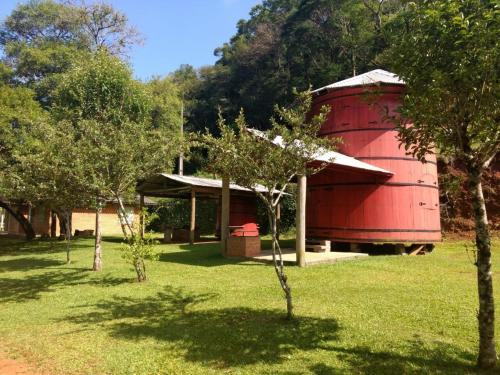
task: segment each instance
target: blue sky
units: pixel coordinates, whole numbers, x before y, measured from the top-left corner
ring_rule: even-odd
[[[252,7],[261,2],[257,0],[106,0],[129,17],[130,23],[136,27],[143,35],[145,39],[144,45],[136,47],[131,51],[130,61],[138,78],[146,79],[154,75],[164,75],[178,68],[180,64],[187,63],[197,67],[214,63],[216,59],[213,54],[214,49],[227,41],[236,31],[236,24],[239,19],[247,18]],[[0,18],[4,19],[21,0],[0,0]]]

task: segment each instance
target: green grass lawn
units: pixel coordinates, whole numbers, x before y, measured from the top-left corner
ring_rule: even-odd
[[[404,374],[415,373],[456,374],[477,373],[474,366],[477,343],[476,314],[477,301],[475,269],[465,250],[464,242],[441,243],[432,254],[417,257],[389,256],[374,256],[364,259],[306,268],[288,267],[288,273],[295,300],[296,319],[292,322],[285,321],[285,304],[272,266],[258,263],[226,259],[219,255],[217,244],[181,245],[159,245],[160,259],[148,264],[148,282],[141,284],[134,282],[134,272],[120,256],[118,238],[104,241],[104,271],[96,273],[89,271],[93,255],[92,240],[74,241],[73,264],[65,265],[64,244],[49,241],[25,242],[0,239],[0,346],[12,356],[23,357],[43,370],[56,374],[288,374]],[[500,277],[495,275],[496,301],[500,300]],[[499,241],[495,241],[494,260],[500,252]]]

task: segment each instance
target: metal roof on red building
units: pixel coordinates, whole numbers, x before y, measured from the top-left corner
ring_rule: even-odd
[[[343,88],[370,85],[382,84],[401,85],[405,85],[405,82],[402,80],[395,74],[382,69],[377,69],[334,83],[330,84],[312,91],[314,93],[320,93],[326,90]]]
[[[201,177],[159,173],[148,178],[140,182],[136,189],[140,194],[156,197],[171,197],[188,198],[193,189],[197,190],[198,195],[215,196],[219,196],[222,189],[222,180]],[[230,182],[230,190],[241,195],[253,195],[253,190]],[[254,190],[262,193],[267,192],[267,188],[261,185],[257,184]],[[280,192],[276,190],[275,193]]]
[[[161,173],[161,176],[165,177],[165,178],[179,182],[183,184],[194,186],[203,187],[222,189],[222,179],[214,179],[201,177],[181,175],[169,174]],[[230,190],[234,190],[251,192],[252,190],[242,186],[230,182]],[[264,186],[257,184],[255,190],[262,192],[266,192],[267,190]]]
[[[393,175],[392,172],[361,161],[349,156],[334,151],[326,150],[320,150],[315,156],[316,161],[329,163],[332,167],[336,166],[359,170],[366,172],[368,172],[386,175]],[[267,139],[265,133],[259,130],[249,128],[248,131],[253,134],[263,139]],[[284,147],[282,137],[278,136],[271,141],[277,146]]]

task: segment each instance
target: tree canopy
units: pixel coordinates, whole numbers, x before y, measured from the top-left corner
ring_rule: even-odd
[[[32,130],[34,124],[46,115],[40,106],[34,98],[34,92],[28,88],[21,87],[17,87],[9,83],[11,75],[11,71],[0,62],[0,71],[2,75],[0,82],[0,196],[14,198],[18,197],[19,193],[16,189],[9,188],[11,181],[9,173],[15,161],[15,152],[24,136]]]
[[[392,46],[387,52],[387,57],[396,73],[406,82],[406,90],[397,121],[400,138],[409,152],[423,159],[426,153],[438,150],[442,154],[464,161],[467,176],[469,195],[473,205],[475,224],[477,252],[475,262],[477,267],[479,304],[478,316],[479,334],[479,346],[478,365],[483,368],[493,368],[497,360],[494,336],[494,307],[491,265],[491,244],[488,221],[482,185],[482,175],[500,150],[500,88],[499,79],[500,51],[498,40],[500,29],[500,9],[496,2],[476,0],[455,0],[446,2],[434,1],[424,1],[413,4],[386,28],[392,36]]]
[[[500,30],[500,9],[492,3],[474,0],[436,3],[427,2],[422,6],[415,7],[404,13],[388,27],[386,32],[394,36],[392,47],[387,54],[387,60],[407,85],[401,112],[402,117],[411,119],[412,126],[400,126],[401,136],[409,146],[409,151],[421,156],[437,147],[440,153],[468,160],[480,167],[490,162],[500,148],[500,130],[498,123],[500,116],[500,88],[499,81],[500,49],[498,43],[498,34]]]
[[[28,86],[35,89],[39,101],[46,107],[50,106],[51,101],[50,97],[52,89],[56,86],[57,75],[69,69],[73,62],[84,59],[89,53],[95,52],[99,49],[105,49],[109,52],[116,55],[123,55],[131,45],[140,42],[139,34],[129,23],[125,15],[108,4],[98,2],[89,4],[73,2],[60,2],[52,0],[31,0],[25,3],[20,3],[0,25],[0,46],[4,53],[3,61],[13,69],[13,77],[19,84]]]
[[[121,219],[132,235],[132,223],[128,222],[123,201],[135,201],[135,189],[137,181],[152,174],[169,170],[174,159],[182,151],[182,144],[178,128],[168,123],[171,119],[167,113],[178,104],[178,97],[164,89],[168,82],[155,81],[148,87],[142,83],[133,79],[131,70],[124,62],[104,50],[100,50],[89,59],[76,64],[68,71],[61,76],[60,82],[54,96],[53,117],[57,124],[70,123],[73,136],[73,144],[85,162],[83,167],[87,176],[85,183],[90,194],[99,210],[106,201],[115,200],[119,203]],[[95,263],[94,269],[100,269],[100,265]],[[155,99],[151,96],[156,89]]]

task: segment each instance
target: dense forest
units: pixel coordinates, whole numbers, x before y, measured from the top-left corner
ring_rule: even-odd
[[[214,65],[195,70],[189,65],[182,66],[173,75],[176,81],[184,87],[187,111],[186,125],[192,130],[215,129],[216,116],[219,107],[227,117],[235,117],[240,108],[244,108],[249,122],[255,127],[265,129],[275,104],[285,104],[291,100],[293,87],[303,91],[310,87],[319,87],[379,67],[391,68],[383,60],[383,54],[388,42],[387,35],[391,19],[404,7],[404,2],[395,0],[378,1],[374,0],[357,1],[347,0],[266,0],[251,10],[249,20],[239,20],[236,34],[214,52],[218,59]]]

